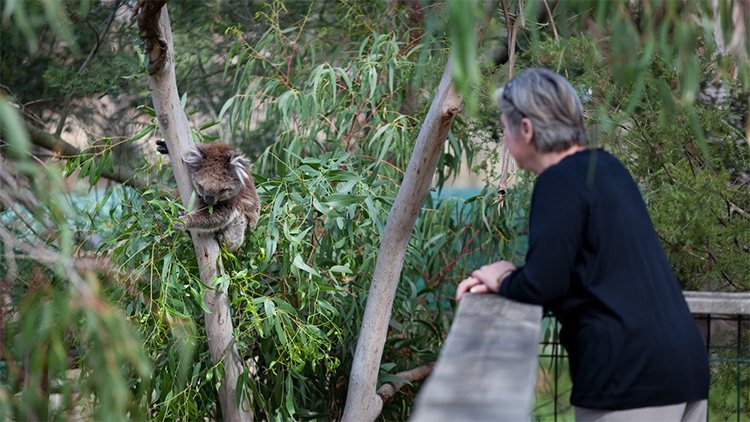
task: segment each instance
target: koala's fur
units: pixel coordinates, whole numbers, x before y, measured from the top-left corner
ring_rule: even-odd
[[[180,218],[185,225],[174,223],[178,229],[187,229],[211,232],[215,233],[217,241],[225,243],[228,250],[235,251],[244,243],[246,230],[254,229],[259,218],[260,204],[252,176],[248,168],[249,160],[240,152],[219,141],[205,144],[196,144],[183,159],[188,168],[193,187],[199,200],[195,210],[184,215]],[[165,141],[157,141],[157,152],[168,153]]]

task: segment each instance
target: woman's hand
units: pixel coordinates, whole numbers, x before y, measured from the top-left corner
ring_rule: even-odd
[[[456,300],[459,302],[464,293],[468,292],[476,294],[490,293],[488,292],[498,293],[502,282],[512,271],[516,269],[515,265],[507,261],[499,261],[488,265],[485,265],[478,269],[472,272],[471,276],[461,281],[457,289],[456,296]]]

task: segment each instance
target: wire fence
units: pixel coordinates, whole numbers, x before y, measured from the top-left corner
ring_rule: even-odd
[[[711,380],[707,421],[750,421],[750,316],[740,313],[732,315],[707,313],[694,313],[694,317],[703,337],[711,368]],[[536,398],[532,413],[532,419],[538,421],[574,421],[574,410],[570,402],[572,384],[569,373],[567,354],[559,341],[560,323],[549,314],[542,320],[542,331],[543,337],[539,347],[539,360],[538,373],[535,387]]]

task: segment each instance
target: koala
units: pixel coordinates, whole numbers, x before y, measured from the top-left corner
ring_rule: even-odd
[[[244,243],[246,230],[254,229],[258,221],[260,210],[260,203],[251,174],[247,167],[251,163],[242,153],[219,141],[205,144],[196,144],[183,159],[188,168],[193,187],[199,200],[195,210],[181,216],[184,226],[177,221],[173,226],[181,230],[188,229],[214,233],[217,241],[224,243],[229,251],[235,251]],[[169,154],[165,141],[157,141],[157,152],[164,154]]]

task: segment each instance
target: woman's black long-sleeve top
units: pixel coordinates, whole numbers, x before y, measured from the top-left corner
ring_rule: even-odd
[[[571,403],[582,407],[614,410],[674,404],[708,398],[709,368],[704,344],[656,233],[638,188],[627,169],[614,157],[602,149],[578,152],[567,157],[538,176],[533,192],[529,230],[529,247],[525,265],[512,273],[501,285],[500,294],[513,300],[542,305],[551,310],[562,324],[561,341],[568,352],[573,383]]]

